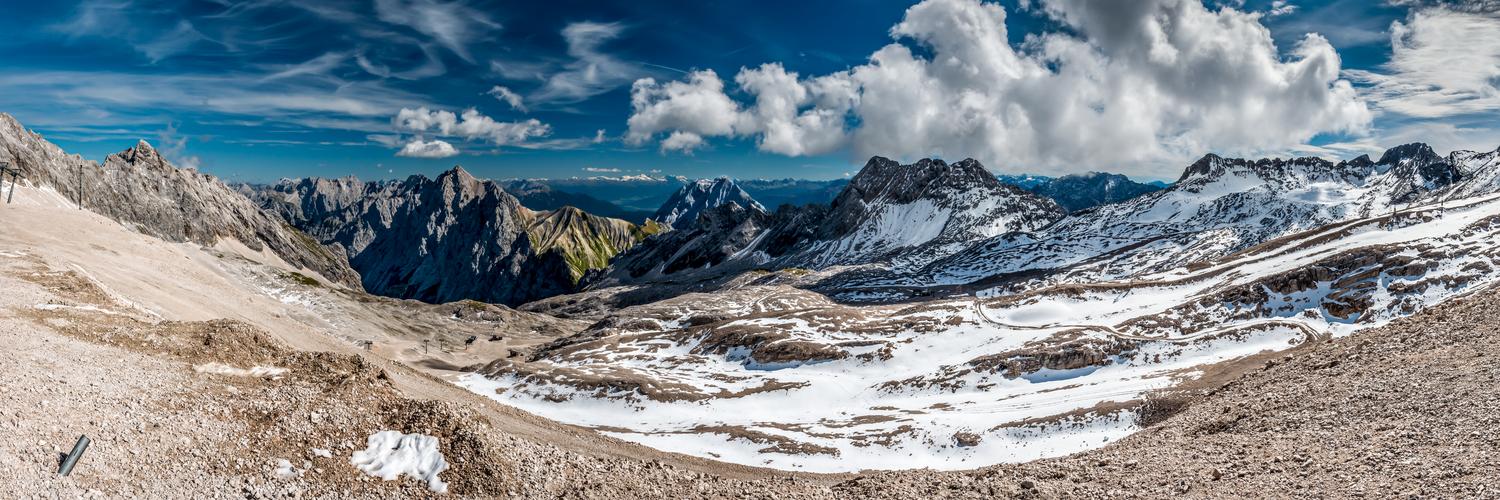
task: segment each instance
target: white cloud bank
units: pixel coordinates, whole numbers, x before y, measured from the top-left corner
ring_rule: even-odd
[[[403,146],[395,155],[399,157],[426,158],[445,158],[455,156],[459,154],[457,150],[449,143],[441,140],[437,140],[425,141],[419,138],[415,138]]]
[[[1347,71],[1352,79],[1371,85],[1365,94],[1382,109],[1417,118],[1439,118],[1465,114],[1500,110],[1500,12],[1466,11],[1442,6],[1411,11],[1405,22],[1395,21],[1390,28],[1392,56],[1378,71]]]
[[[1288,150],[1322,133],[1362,134],[1370,128],[1371,113],[1349,82],[1339,78],[1340,57],[1323,37],[1310,34],[1285,53],[1279,52],[1259,15],[1226,8],[1210,11],[1198,0],[1107,2],[1083,0],[1041,0],[1036,6],[1072,31],[1026,36],[1017,47],[1009,44],[1003,7],[974,0],[928,0],[908,9],[902,21],[890,30],[895,42],[878,49],[865,64],[829,75],[803,77],[775,62],[741,70],[735,77],[736,93],[750,96],[747,103],[731,98],[722,79],[712,71],[696,71],[680,81],[636,80],[625,142],[638,145],[659,140],[662,150],[693,151],[712,137],[754,138],[762,151],[794,156],[823,154],[847,148],[857,159],[876,154],[910,159],[919,156],[972,157],[999,169],[1073,172],[1111,168],[1137,174],[1174,175],[1184,161],[1210,151],[1239,155]]]
[[[459,114],[444,110],[432,110],[425,107],[401,109],[392,121],[398,131],[414,134],[396,156],[427,158],[442,158],[454,156],[460,153],[449,143],[441,140],[426,140],[429,136],[456,137],[472,141],[479,140],[498,146],[524,146],[533,138],[545,137],[551,133],[551,127],[536,119],[511,122],[501,122],[482,114],[472,107]]]

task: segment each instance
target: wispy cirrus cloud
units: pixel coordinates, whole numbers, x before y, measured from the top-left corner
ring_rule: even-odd
[[[197,29],[193,23],[186,19],[172,19],[170,15],[157,12],[145,12],[156,21],[122,22],[123,19],[130,19],[137,11],[135,3],[129,0],[86,0],[75,7],[72,17],[67,21],[49,26],[52,31],[63,34],[70,39],[93,37],[115,38],[123,41],[155,63],[189,50],[198,43],[213,41]]]
[[[1411,11],[1407,20],[1394,22],[1390,27],[1391,58],[1376,70],[1351,70],[1344,72],[1357,82],[1365,84],[1362,93],[1383,110],[1417,118],[1440,118],[1500,110],[1500,16],[1486,12],[1442,6]]]
[[[377,17],[384,22],[405,26],[430,37],[466,61],[474,61],[468,47],[479,40],[489,36],[491,31],[500,29],[501,25],[482,12],[457,1],[421,0],[375,0],[374,4]]]
[[[628,27],[621,23],[605,23],[587,21],[571,23],[560,32],[567,45],[567,54],[571,59],[561,64],[559,68],[547,74],[544,84],[528,96],[532,102],[552,104],[566,104],[579,102],[628,84],[635,79],[648,74],[641,64],[623,60],[603,49],[606,44],[620,37]],[[497,67],[506,72],[506,65],[502,62]],[[517,66],[517,71],[526,66]]]

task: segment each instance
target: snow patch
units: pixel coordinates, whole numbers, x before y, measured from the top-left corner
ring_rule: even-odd
[[[199,373],[232,376],[278,379],[285,375],[289,370],[285,368],[275,367],[255,366],[248,369],[243,369],[221,363],[212,362],[194,366],[195,372]]]
[[[429,490],[438,493],[447,493],[447,485],[438,475],[449,467],[439,449],[438,437],[420,434],[404,434],[398,431],[384,430],[371,435],[367,441],[367,449],[353,452],[350,462],[366,474],[388,480],[393,480],[404,474],[425,482]]]

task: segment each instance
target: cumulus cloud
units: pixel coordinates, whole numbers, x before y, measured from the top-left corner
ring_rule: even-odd
[[[496,85],[486,93],[493,96],[497,99],[508,104],[513,108],[524,113],[527,111],[521,96],[512,91],[508,87]]]
[[[454,156],[460,153],[449,143],[441,140],[435,140],[427,141],[417,138],[404,145],[401,150],[396,153],[396,156],[402,157],[425,158],[444,158]]]
[[[700,144],[702,135],[733,136],[736,122],[740,117],[740,105],[724,93],[724,83],[712,69],[689,73],[686,81],[658,82],[651,78],[638,79],[631,88],[633,114],[627,120],[628,130],[625,139],[628,144],[638,145],[650,140],[660,132],[673,132],[678,138],[676,144],[691,142],[685,137],[699,137]]]
[[[1347,71],[1350,77],[1369,86],[1365,94],[1382,109],[1417,118],[1439,118],[1500,109],[1500,16],[1479,10],[1436,7],[1411,11],[1405,22],[1395,21],[1390,28],[1392,53],[1390,60],[1377,71]]]
[[[661,149],[691,151],[713,137],[753,137],[762,151],[797,156],[847,149],[855,155],[976,157],[990,166],[1015,169],[1046,167],[1062,172],[1118,167],[1130,173],[1164,175],[1179,169],[1183,161],[1209,151],[1238,154],[1285,151],[1323,133],[1365,134],[1372,116],[1349,82],[1339,78],[1340,58],[1325,38],[1310,34],[1285,52],[1277,49],[1259,14],[1226,8],[1210,11],[1198,0],[1103,2],[1083,0],[1041,0],[1032,5],[1067,29],[1025,37],[1017,47],[1010,44],[1002,6],[973,0],[927,0],[910,8],[890,32],[895,41],[873,53],[865,64],[829,75],[800,76],[775,63],[740,70],[734,81],[747,103],[731,98],[719,76],[711,71],[696,71],[679,81],[638,80],[633,87],[627,142],[637,144],[661,138]]]
[[[499,122],[471,108],[459,114],[444,110],[431,110],[425,107],[401,109],[392,121],[398,130],[418,134],[434,133],[440,136],[460,137],[469,140],[485,140],[497,146],[515,145],[536,137],[543,137],[550,134],[551,130],[550,126],[535,119],[512,122]]]

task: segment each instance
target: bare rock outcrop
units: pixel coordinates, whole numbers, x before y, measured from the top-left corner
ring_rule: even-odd
[[[360,280],[340,251],[326,247],[261,209],[213,176],[173,165],[143,139],[133,147],[107,157],[102,165],[65,152],[39,135],[26,129],[10,115],[0,112],[0,161],[8,162],[18,169],[25,182],[52,189],[84,208],[106,216],[141,232],[167,240],[212,245],[223,239],[236,240],[254,250],[268,249],[290,265],[311,270],[336,283],[357,287]]]

